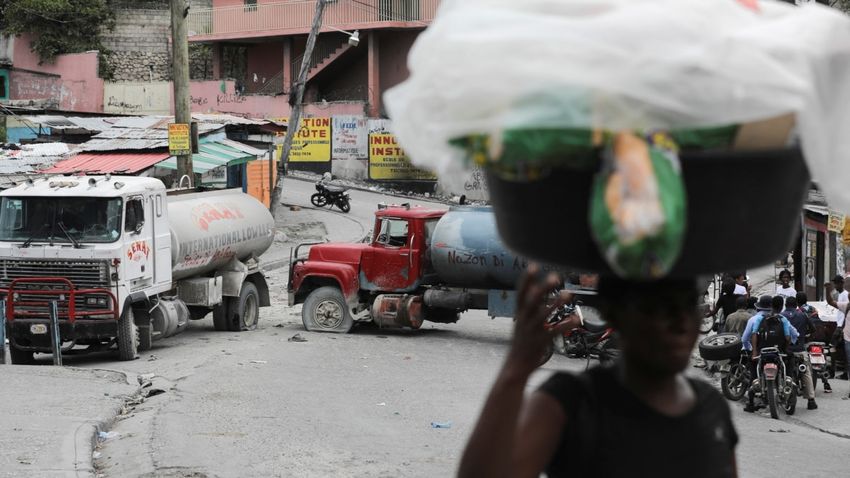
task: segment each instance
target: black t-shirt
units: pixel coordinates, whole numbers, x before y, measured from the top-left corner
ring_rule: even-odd
[[[717,307],[723,311],[725,317],[729,316],[733,313],[737,311],[737,298],[741,296],[733,294],[724,294],[719,297],[717,303]]]
[[[567,417],[567,423],[558,448],[546,471],[549,477],[661,477],[718,478],[733,477],[732,458],[738,437],[731,420],[730,410],[724,398],[708,384],[694,380],[689,380],[696,394],[696,404],[691,411],[680,417],[671,417],[660,414],[643,403],[632,393],[621,385],[613,367],[597,367],[579,376],[563,373],[554,374],[540,389],[561,402]]]

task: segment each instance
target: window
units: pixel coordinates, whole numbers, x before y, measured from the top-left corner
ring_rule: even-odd
[[[257,11],[257,0],[243,0],[244,4],[243,11],[248,12],[253,12]]]
[[[4,99],[7,98],[6,77],[4,76],[0,76],[0,99]]]
[[[121,230],[122,199],[115,198],[67,197],[63,198],[43,197],[4,197],[0,203],[0,241],[60,242],[105,243],[113,242],[119,238]]]
[[[140,232],[145,220],[144,215],[144,209],[142,200],[138,198],[128,200],[126,210],[125,232]]]
[[[156,216],[161,218],[162,214],[162,196],[158,194],[155,198],[155,204]]]
[[[403,247],[407,245],[408,233],[408,224],[407,220],[386,218],[382,220],[376,242],[391,247]]]

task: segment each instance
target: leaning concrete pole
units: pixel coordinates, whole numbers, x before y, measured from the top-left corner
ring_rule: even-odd
[[[322,22],[322,18],[326,0],[317,0],[315,13],[311,30],[308,37],[297,80],[290,90],[290,99],[291,111],[288,122],[287,133],[285,137],[278,169],[279,173],[276,186],[271,199],[270,207],[273,212],[280,196],[283,175],[288,165],[290,153],[294,136],[297,132],[303,108],[302,104],[307,76],[313,51]]]
[[[173,90],[175,119],[175,123],[191,124],[190,95],[190,85],[187,22],[189,7],[187,0],[170,0],[171,10],[172,56]],[[187,174],[190,180],[190,184],[194,186],[194,180],[192,158],[191,154],[177,156],[177,171],[180,178]]]

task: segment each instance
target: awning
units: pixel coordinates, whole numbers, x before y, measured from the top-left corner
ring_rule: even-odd
[[[193,171],[196,173],[203,173],[220,166],[230,166],[240,164],[257,159],[256,155],[247,153],[221,143],[215,142],[203,143],[199,145],[199,153],[192,155]],[[168,169],[177,169],[176,157],[169,157],[163,161],[159,162],[156,166]]]
[[[58,163],[42,172],[49,173],[77,173],[100,174],[133,174],[153,166],[169,157],[168,153],[109,153],[97,154],[87,153],[79,154]]]

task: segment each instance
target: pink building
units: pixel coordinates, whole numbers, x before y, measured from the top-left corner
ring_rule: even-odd
[[[305,103],[362,102],[369,117],[384,116],[381,99],[382,93],[408,77],[406,61],[408,53],[415,39],[434,17],[439,0],[327,0],[320,34],[309,65]],[[232,78],[236,80],[235,91],[248,98],[257,95],[284,95],[289,93],[300,67],[317,0],[213,0],[212,9],[192,9],[189,14],[189,42],[209,44],[213,48],[213,80]],[[288,104],[281,105],[280,116],[288,116]],[[359,42],[355,47],[349,39],[356,32]]]

